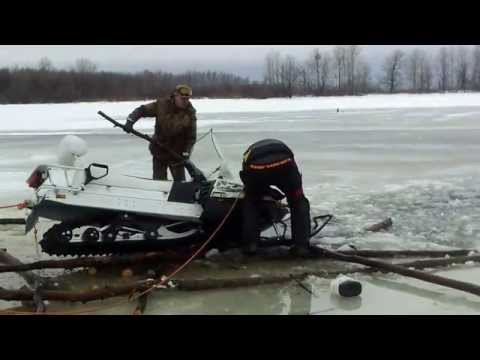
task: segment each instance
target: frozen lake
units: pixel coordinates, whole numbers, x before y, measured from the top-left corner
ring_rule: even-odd
[[[402,95],[350,98],[311,98],[264,100],[192,100],[198,111],[199,135],[213,128],[218,142],[236,175],[240,167],[241,155],[249,144],[263,138],[277,138],[287,143],[294,151],[303,175],[305,189],[315,214],[330,213],[336,216],[336,221],[325,229],[321,241],[327,244],[351,243],[362,249],[425,249],[480,248],[480,171],[478,164],[480,129],[480,96],[476,94],[437,95]],[[151,157],[144,141],[111,128],[96,112],[101,110],[123,122],[130,111],[143,102],[109,103],[0,106],[0,205],[16,203],[31,196],[24,182],[36,165],[54,162],[57,144],[65,134],[79,134],[90,146],[85,162],[105,163],[124,173],[141,176],[151,176]],[[419,298],[420,308],[412,308],[411,313],[441,313],[478,311],[480,301],[455,291],[445,290],[446,303],[437,307],[429,307]],[[391,276],[390,280],[366,278],[365,296],[355,313],[389,313],[388,307],[376,312],[373,294],[389,293],[388,281],[428,287],[422,283]],[[327,300],[328,291],[322,291],[324,284],[319,280],[310,282],[324,298],[311,300],[318,305],[313,310],[334,308],[327,313],[342,313],[342,306]],[[394,227],[387,233],[358,234],[362,227],[382,220],[387,217],[393,218]],[[198,166],[211,169],[214,159],[208,159],[200,142],[193,155]],[[22,248],[22,258],[36,257],[33,242],[26,240]],[[193,313],[227,313],[221,307],[199,307]],[[152,131],[153,121],[143,118],[135,128],[148,132]],[[175,309],[157,311],[182,313],[182,306],[187,307],[189,300],[179,299]],[[474,268],[455,275],[469,282]],[[0,247],[12,248],[8,241],[0,239]],[[264,297],[280,289],[264,288]],[[390,313],[409,313],[393,306]],[[17,210],[1,210],[4,218]],[[416,298],[414,291],[405,296]],[[210,293],[196,296],[215,296]],[[457,297],[465,300],[455,303]],[[238,312],[248,313],[248,308]]]

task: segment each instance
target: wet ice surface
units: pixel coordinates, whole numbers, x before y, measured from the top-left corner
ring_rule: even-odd
[[[352,298],[343,298],[330,292],[330,279],[311,276],[300,283],[294,282],[278,285],[267,285],[255,287],[224,290],[193,291],[169,291],[157,292],[149,296],[145,313],[147,315],[193,315],[210,314],[233,315],[365,315],[372,314],[383,315],[387,314],[398,315],[475,315],[480,311],[480,299],[476,296],[441,286],[393,274],[378,274],[373,275],[357,274],[348,276],[362,282],[362,295]],[[124,297],[97,302],[92,302],[86,305],[54,303],[49,306],[49,311],[68,314],[132,314],[137,304],[135,300],[130,302]],[[434,273],[442,276],[475,283],[480,275],[480,269],[466,265],[458,265]]]
[[[479,248],[480,230],[478,209],[480,204],[480,170],[477,165],[480,131],[480,107],[444,107],[436,108],[370,109],[341,111],[325,110],[285,112],[199,113],[199,132],[203,133],[213,126],[218,141],[234,173],[238,172],[243,151],[251,143],[262,138],[274,137],[285,141],[294,151],[303,175],[304,185],[314,214],[334,214],[335,218],[314,241],[328,245],[353,244],[360,249],[428,249]],[[150,300],[147,313],[243,314],[250,313],[317,313],[324,314],[347,313],[363,314],[390,313],[475,313],[479,308],[475,296],[395,275],[358,276],[364,286],[360,304],[358,299],[349,302],[330,297],[327,284],[330,280],[308,279],[315,296],[310,295],[296,284],[221,291],[169,293]],[[0,205],[14,203],[30,197],[24,182],[36,165],[55,161],[55,149],[63,135],[0,135]],[[106,163],[123,173],[147,177],[151,176],[151,161],[145,141],[124,134],[117,130],[105,128],[82,136],[90,146],[85,162]],[[21,236],[21,227],[1,226],[0,246],[26,262],[37,259],[32,233],[27,237]],[[438,273],[449,277],[475,282],[479,269],[469,266]],[[210,152],[199,143],[195,150],[193,160],[208,172],[216,167],[215,158],[206,158]],[[362,229],[387,217],[393,218],[393,229],[384,233],[364,233]],[[12,288],[21,284],[16,274],[0,274],[2,286]],[[1,210],[1,217],[17,217],[20,212],[13,210]],[[129,313],[128,306],[120,307],[114,313]],[[240,294],[246,300],[240,304],[236,300]]]

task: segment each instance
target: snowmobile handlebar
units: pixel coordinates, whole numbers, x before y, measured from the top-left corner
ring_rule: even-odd
[[[206,179],[202,172],[188,159],[185,158],[162,144],[156,143],[171,155],[179,160],[179,162],[183,162],[185,167],[194,181],[206,181]],[[133,129],[129,131],[125,131],[125,125],[120,123],[107,115],[101,111],[96,112],[104,118],[113,124],[114,124],[114,127],[119,127],[126,132],[134,135],[150,142],[154,141],[151,137],[145,134],[139,132]]]

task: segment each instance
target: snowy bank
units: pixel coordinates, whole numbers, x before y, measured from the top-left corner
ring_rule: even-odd
[[[376,95],[333,97],[308,97],[257,99],[193,99],[192,101],[198,112],[199,122],[201,126],[203,116],[208,114],[265,112],[266,113],[309,111],[320,110],[353,110],[410,108],[480,107],[480,93],[450,93],[448,94],[410,94]],[[97,115],[97,111],[101,110],[122,122],[130,112],[138,106],[149,101],[74,103],[52,104],[0,105],[0,132],[21,131],[47,131],[74,130],[108,128],[110,124]],[[139,128],[152,127],[148,122],[144,122]]]

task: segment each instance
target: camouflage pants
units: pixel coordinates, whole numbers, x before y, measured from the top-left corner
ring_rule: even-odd
[[[167,167],[169,168],[173,178],[173,181],[185,181],[185,170],[183,165],[169,166],[163,162],[159,161],[155,156],[153,159],[153,180],[167,180]]]

